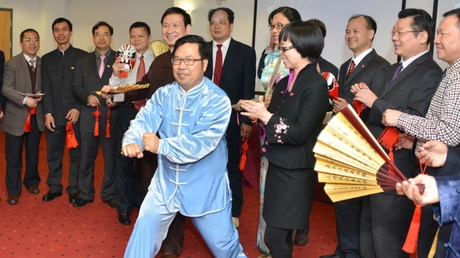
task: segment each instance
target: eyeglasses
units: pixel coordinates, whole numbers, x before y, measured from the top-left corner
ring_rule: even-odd
[[[275,28],[279,30],[281,30],[284,26],[284,25],[280,23],[276,23],[278,24],[268,25],[268,27],[271,31],[272,30]]]
[[[393,36],[397,35],[398,37],[410,32],[420,32],[422,31],[410,30],[397,30],[399,31],[392,30],[391,33],[392,37]]]
[[[179,65],[181,62],[182,61],[183,61],[185,65],[190,66],[192,66],[193,65],[195,61],[200,61],[204,59],[183,58],[175,57],[171,59],[171,63],[175,65]]]
[[[280,47],[282,46],[279,47],[281,51],[285,52],[286,51],[291,50],[289,49],[294,49],[295,47],[291,45],[292,46]]]
[[[39,42],[39,39],[37,38],[32,39],[30,38],[24,38],[23,41],[24,42],[28,43],[33,42]]]

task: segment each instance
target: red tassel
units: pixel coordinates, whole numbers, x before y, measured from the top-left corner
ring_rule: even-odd
[[[68,149],[77,148],[79,144],[78,145],[74,131],[73,125],[71,122],[67,122],[66,127],[66,146]]]
[[[96,109],[93,113],[93,115],[95,118],[94,137],[95,136],[99,136],[99,120],[100,114],[99,107],[97,104]]]
[[[111,114],[110,107],[106,107],[108,108],[107,112],[106,123],[106,138],[110,138],[111,137],[110,132],[110,116]]]
[[[29,112],[24,125],[24,132],[26,132],[27,133],[32,131],[30,119],[31,119],[31,115],[37,114],[36,113],[36,108],[31,108],[30,107]]]
[[[406,252],[412,254],[416,252],[417,248],[418,236],[420,227],[421,215],[421,207],[420,205],[416,205],[412,219],[408,233],[406,239],[402,249]]]
[[[249,148],[248,139],[245,139],[243,143],[242,144],[241,149],[242,147],[242,153],[239,165],[239,168],[242,172],[245,168],[245,167],[247,159],[247,151]]]

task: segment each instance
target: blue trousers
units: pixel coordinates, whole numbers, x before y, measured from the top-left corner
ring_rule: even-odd
[[[124,257],[127,258],[149,258],[154,257],[159,252],[162,242],[166,237],[169,226],[179,210],[179,204],[176,203],[174,211],[168,211],[160,193],[156,191],[152,183],[148,192],[141,206],[138,218],[135,224],[134,229],[128,243]],[[247,257],[239,241],[238,232],[234,226],[231,219],[231,203],[229,202],[223,210],[206,214],[201,216],[191,217],[192,222],[201,235],[211,251],[216,258],[226,258]]]

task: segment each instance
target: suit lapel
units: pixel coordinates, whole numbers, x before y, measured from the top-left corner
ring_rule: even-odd
[[[222,73],[221,78],[224,78],[227,71],[229,70],[234,59],[236,58],[238,50],[234,42],[233,37],[230,41],[229,47],[224,60],[222,68]],[[222,82],[222,79],[221,80]]]
[[[21,75],[22,74],[24,74],[26,75],[25,78],[27,82],[27,89],[23,89],[24,93],[30,93],[32,92],[32,88],[30,76],[28,61],[26,60],[24,56],[22,56],[20,64],[20,68],[22,71]]]

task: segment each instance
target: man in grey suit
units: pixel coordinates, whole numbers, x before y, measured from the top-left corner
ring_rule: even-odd
[[[228,8],[217,8],[209,11],[208,16],[210,31],[213,41],[209,43],[211,47],[212,51],[209,61],[210,64],[207,69],[205,75],[226,92],[232,104],[236,104],[241,99],[254,99],[256,67],[256,55],[254,49],[242,43],[235,40],[230,36],[233,29],[234,15],[233,11]],[[239,225],[239,218],[243,204],[242,178],[241,171],[239,170],[241,142],[251,136],[252,128],[252,124],[248,117],[241,116],[233,109],[226,135],[228,151],[228,161],[227,166],[230,185],[232,192],[232,219],[237,228]],[[222,53],[220,61],[221,73],[216,74],[217,66],[217,54],[219,46]]]
[[[8,192],[8,203],[14,205],[18,203],[22,187],[21,183],[22,155],[23,145],[25,145],[26,159],[26,169],[23,183],[28,191],[32,194],[39,194],[39,190],[38,186],[40,181],[38,170],[38,154],[41,132],[44,131],[44,121],[43,110],[41,102],[41,96],[37,96],[36,93],[40,93],[41,89],[40,63],[41,59],[36,55],[40,47],[40,41],[38,32],[33,29],[27,29],[20,33],[20,45],[22,52],[15,56],[5,63],[4,80],[2,92],[6,99],[6,106],[4,115],[3,126],[6,133],[5,148],[6,146],[6,184]]]
[[[426,11],[419,9],[404,9],[398,15],[398,19],[392,30],[392,38],[394,46],[394,52],[402,58],[402,62],[394,64],[387,73],[383,86],[376,91],[372,90],[366,84],[352,85],[352,91],[355,95],[355,99],[365,104],[370,110],[369,117],[365,123],[375,138],[379,138],[386,128],[382,123],[382,113],[389,108],[397,109],[410,114],[424,116],[440,79],[442,72],[440,68],[434,60],[428,48],[434,37],[434,24],[430,16]],[[361,257],[409,257],[409,254],[402,250],[411,221],[414,209],[413,203],[408,199],[398,195],[393,191],[368,196],[363,198],[361,237]],[[419,172],[411,149],[393,149],[395,165],[402,171],[407,178],[412,178]],[[419,244],[417,248],[422,249],[427,247]],[[419,251],[420,258],[425,256]]]
[[[110,207],[116,208],[116,186],[114,170],[115,169],[116,151],[116,142],[114,128],[113,126],[109,128],[109,124],[114,124],[117,109],[114,103],[102,98],[101,96],[95,93],[108,83],[112,73],[112,65],[115,61],[116,57],[116,52],[109,47],[112,42],[113,29],[108,23],[101,21],[92,27],[93,40],[96,50],[80,58],[77,62],[72,91],[82,104],[80,113],[81,151],[81,157],[79,178],[78,182],[79,192],[79,196],[74,203],[74,207],[81,207],[88,203],[93,202],[95,193],[94,186],[94,162],[97,156],[99,144],[101,144],[104,158],[104,174],[101,191],[101,196],[103,201],[109,204]],[[98,110],[100,114],[97,125],[95,115]]]
[[[354,95],[351,91],[352,84],[360,83],[364,83],[370,87],[372,91],[379,92],[379,88],[390,66],[389,62],[382,57],[373,49],[372,45],[377,29],[377,25],[375,21],[372,17],[360,14],[352,16],[348,21],[345,33],[345,42],[350,50],[353,52],[353,57],[342,64],[340,68],[338,81],[339,85],[339,99],[333,99],[334,105],[334,112],[337,113],[345,106],[352,103]],[[333,255],[320,256],[322,258],[345,257],[350,258],[355,257],[360,258],[360,230],[361,216],[362,198],[356,198],[334,203],[336,219],[338,245]],[[369,112],[368,108],[361,113],[361,120],[366,121]]]

